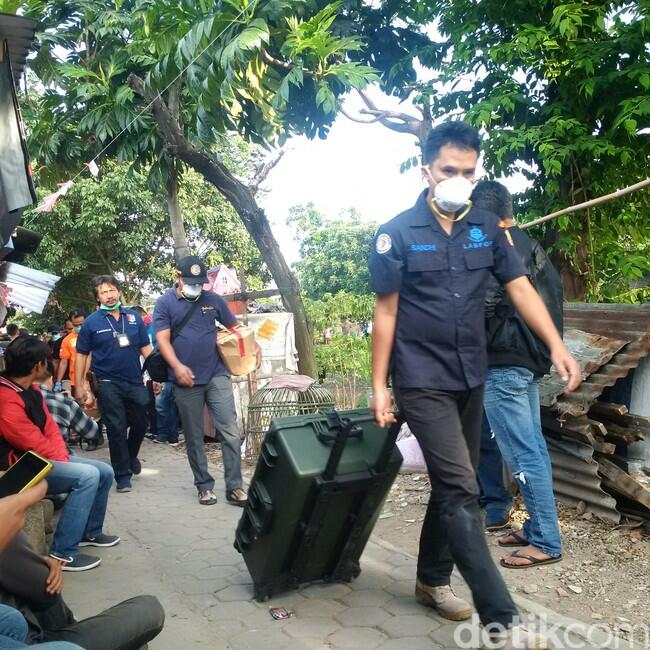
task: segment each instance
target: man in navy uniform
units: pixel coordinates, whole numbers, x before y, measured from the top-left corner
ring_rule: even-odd
[[[484,321],[484,301],[488,279],[491,273],[503,284],[516,310],[550,350],[553,364],[571,392],[580,384],[580,368],[565,347],[543,303],[526,276],[526,271],[507,233],[494,214],[473,208],[470,199],[481,147],[478,131],[463,122],[447,122],[431,130],[425,148],[423,174],[429,185],[412,207],[379,228],[369,262],[372,288],[377,295],[373,336],[373,397],[371,407],[378,425],[385,426],[394,420],[392,400],[385,384],[390,373],[398,408],[421,445],[433,488],[421,535],[415,598],[453,621],[471,617],[471,606],[452,592],[449,582],[454,563],[470,587],[481,622],[495,634],[491,634],[506,648],[547,648],[547,640],[518,625],[518,612],[487,547],[482,526],[475,469],[478,462],[484,383],[487,367]]]
[[[238,327],[239,323],[222,297],[211,291],[203,291],[203,285],[208,282],[206,267],[200,258],[191,255],[183,258],[177,264],[175,285],[157,300],[154,311],[154,328],[158,349],[170,367],[170,380],[174,382],[173,393],[182,422],[188,458],[201,505],[213,505],[218,501],[214,491],[215,480],[209,472],[203,440],[204,432],[204,407],[208,408],[221,437],[226,488],[226,502],[243,508],[248,498],[243,488],[241,469],[240,435],[238,430],[232,384],[229,374],[216,348],[217,321],[225,327]],[[187,316],[186,324],[178,331],[180,325]],[[262,355],[258,348],[258,366]],[[177,336],[171,336],[175,329]]]
[[[85,389],[85,371],[88,355],[92,354],[91,369],[98,381],[99,391],[97,398],[102,421],[106,425],[111,462],[115,474],[117,492],[128,492],[132,489],[131,476],[141,472],[141,464],[137,456],[147,428],[146,410],[148,402],[148,394],[143,382],[141,370],[141,356],[145,358],[151,353],[152,347],[143,322],[138,313],[122,306],[119,281],[113,276],[103,275],[94,278],[92,284],[99,309],[85,319],[77,338],[75,367],[76,381],[76,399],[83,407],[90,398]]]

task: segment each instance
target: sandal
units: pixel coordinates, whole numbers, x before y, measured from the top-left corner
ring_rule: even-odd
[[[502,547],[521,547],[528,546],[529,544],[528,540],[522,535],[517,531],[513,531],[509,533],[508,532],[508,536],[514,538],[517,542],[508,542],[504,543],[500,541],[497,541],[498,545]]]
[[[512,569],[525,569],[530,567],[556,563],[562,561],[562,556],[555,557],[551,557],[544,559],[540,559],[520,551],[514,551],[509,556],[528,560],[530,564],[519,565],[510,563],[501,558],[500,563],[502,567]]]

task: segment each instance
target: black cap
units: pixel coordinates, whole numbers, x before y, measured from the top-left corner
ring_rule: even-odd
[[[180,260],[176,267],[180,273],[184,283],[190,285],[200,285],[208,283],[207,272],[204,262],[197,256],[190,255],[185,257]]]

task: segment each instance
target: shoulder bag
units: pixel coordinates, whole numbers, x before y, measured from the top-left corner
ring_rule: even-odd
[[[145,360],[142,369],[143,372],[147,372],[152,380],[163,383],[169,381],[169,366],[160,352],[155,349]],[[178,336],[198,307],[199,300],[197,300],[190,308],[176,328],[171,332],[171,343]]]

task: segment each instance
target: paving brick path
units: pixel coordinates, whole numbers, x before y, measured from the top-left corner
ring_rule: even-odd
[[[361,577],[349,584],[314,585],[276,597],[266,604],[254,602],[250,577],[241,556],[233,548],[234,530],[242,510],[225,503],[222,472],[213,467],[219,504],[208,507],[198,505],[187,460],[175,449],[145,441],[141,454],[143,474],[133,479],[134,491],[124,494],[111,493],[106,531],[122,535],[122,544],[111,549],[91,549],[104,559],[100,568],[80,574],[66,574],[65,596],[78,618],[87,616],[118,601],[144,592],[156,595],[164,605],[167,617],[164,632],[150,645],[151,650],[228,649],[236,650],[351,649],[390,649],[429,650],[458,648],[454,641],[455,625],[416,603],[413,597],[415,560],[372,538],[363,556]],[[269,606],[282,606],[295,611],[295,616],[285,621],[274,621],[268,612]],[[99,450],[92,457],[107,459],[108,450]],[[466,597],[462,584],[457,590]]]

